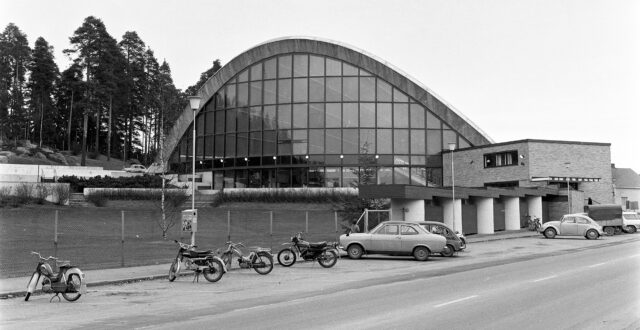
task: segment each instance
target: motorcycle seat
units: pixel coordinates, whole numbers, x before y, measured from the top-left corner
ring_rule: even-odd
[[[327,242],[325,241],[321,241],[323,242],[309,243],[309,247],[312,248],[316,248],[318,249],[323,248],[327,246]]]
[[[205,257],[211,254],[212,254],[213,251],[211,250],[201,251],[203,250],[197,251],[192,250],[190,251],[186,251],[186,252],[182,254],[184,255],[192,258]]]

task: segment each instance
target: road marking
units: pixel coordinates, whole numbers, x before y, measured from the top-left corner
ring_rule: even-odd
[[[463,298],[451,301],[437,305],[433,306],[436,308],[437,308],[452,304],[467,300],[472,299],[478,297],[478,295],[473,295],[471,296],[470,296]]]
[[[533,282],[535,283],[536,282],[544,281],[550,279],[558,277],[556,276],[558,275],[553,275],[551,276],[550,276],[534,280]]]
[[[600,263],[596,264],[588,266],[588,268],[593,268],[601,266],[607,264],[605,263]]]

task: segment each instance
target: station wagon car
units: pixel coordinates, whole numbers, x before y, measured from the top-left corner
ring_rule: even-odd
[[[416,260],[423,261],[428,259],[431,253],[441,253],[446,245],[446,240],[443,236],[431,233],[421,226],[416,222],[402,221],[387,221],[381,223],[371,230],[365,233],[356,233],[344,234],[340,236],[340,245],[345,248],[349,257],[353,259],[359,259],[365,254],[412,255]]]
[[[558,221],[550,221],[543,224],[540,231],[546,238],[553,238],[557,235],[564,236],[583,236],[589,239],[596,239],[604,234],[602,227],[596,222],[594,220],[583,214],[566,214]]]
[[[466,239],[463,235],[456,232],[445,224],[441,222],[433,221],[422,221],[418,223],[428,231],[435,234],[438,234],[446,238],[446,243],[445,247],[441,253],[440,251],[441,256],[450,257],[454,256],[455,252],[461,251],[466,248]]]

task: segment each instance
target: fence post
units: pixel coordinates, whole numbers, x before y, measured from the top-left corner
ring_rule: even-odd
[[[231,241],[230,234],[231,236],[231,217],[230,210],[228,210],[227,215],[227,228],[228,226],[227,233],[227,241]]]
[[[338,216],[337,211],[334,211],[335,228],[335,232],[337,239],[338,243],[339,242],[338,225]]]
[[[307,234],[309,233],[308,226],[308,211],[305,211],[305,233]]]
[[[58,222],[59,210],[56,210],[55,212],[54,225],[54,257],[57,257],[58,241]]]
[[[125,263],[124,258],[124,254],[125,230],[124,228],[125,224],[125,213],[122,209],[121,214],[121,267],[124,267]]]
[[[270,213],[270,248],[272,248],[273,242],[273,211],[268,212]]]

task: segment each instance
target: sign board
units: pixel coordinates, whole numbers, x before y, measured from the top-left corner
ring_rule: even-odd
[[[182,211],[182,231],[185,232],[194,232],[194,234],[197,230],[197,209],[188,209],[190,210],[186,210]]]

